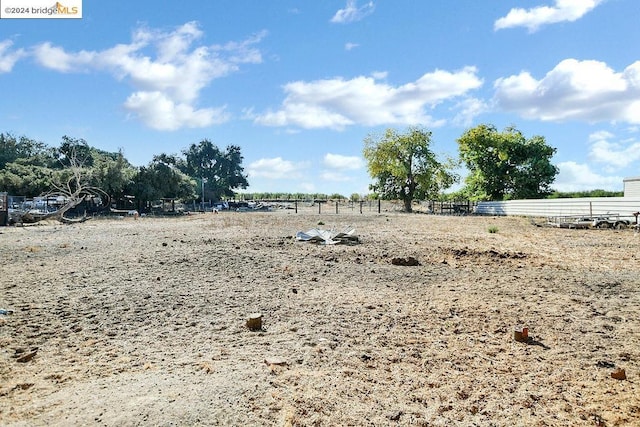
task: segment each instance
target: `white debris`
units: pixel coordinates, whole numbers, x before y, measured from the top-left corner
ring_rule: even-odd
[[[358,242],[358,238],[355,234],[355,228],[348,226],[343,231],[337,232],[333,230],[325,230],[316,228],[303,232],[301,231],[296,234],[296,239],[299,241],[305,241],[328,245],[347,243],[353,243]]]

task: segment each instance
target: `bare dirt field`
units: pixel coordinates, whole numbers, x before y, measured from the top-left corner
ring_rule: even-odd
[[[475,426],[640,426],[640,235],[630,230],[579,230],[536,228],[525,218],[447,217],[416,214],[306,214],[283,211],[268,213],[212,213],[171,218],[94,220],[74,225],[47,224],[0,228],[0,309],[11,310],[0,315],[0,426],[54,425],[157,426],[181,425],[294,426],[382,425]],[[340,229],[350,224],[356,228],[360,244],[327,246],[295,241],[294,233],[316,227]],[[262,313],[263,329],[253,332],[244,325],[248,315]],[[520,343],[513,338],[516,325],[529,327],[529,340]],[[391,260],[415,258],[420,265],[394,265]],[[618,368],[625,370],[626,379],[611,378]]]

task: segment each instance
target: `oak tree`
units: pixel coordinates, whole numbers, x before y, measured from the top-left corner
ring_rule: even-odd
[[[441,191],[449,187],[457,181],[457,177],[452,171],[453,164],[450,160],[441,163],[430,147],[432,133],[419,127],[411,127],[404,133],[400,133],[393,129],[387,129],[381,137],[369,136],[364,140],[364,156],[367,161],[369,174],[375,181],[369,188],[385,199],[398,199],[402,200],[405,212],[411,212],[413,199],[422,199],[437,198]]]
[[[500,133],[493,125],[483,124],[466,131],[457,141],[459,146],[460,158],[469,170],[469,174],[465,179],[464,191],[472,200],[497,200],[542,198],[552,193],[550,186],[560,170],[550,162],[557,149],[548,145],[544,137],[536,136],[527,139],[516,127],[508,127]]]

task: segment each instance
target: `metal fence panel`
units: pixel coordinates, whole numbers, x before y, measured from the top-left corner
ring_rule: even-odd
[[[601,197],[597,198],[539,199],[481,202],[476,205],[475,213],[487,215],[507,215],[541,217],[580,216],[596,216],[617,215],[625,219],[635,219],[633,213],[640,211],[640,197]]]

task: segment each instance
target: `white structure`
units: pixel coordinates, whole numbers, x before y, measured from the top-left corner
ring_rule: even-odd
[[[630,177],[623,180],[624,186],[624,197],[640,197],[640,177]]]
[[[633,213],[640,211],[640,195],[633,197],[607,197],[585,198],[541,199],[484,202],[478,202],[474,213],[489,215],[508,215],[542,217],[581,216],[589,217],[598,216],[617,215],[624,219],[636,221]],[[638,191],[640,191],[640,181],[638,181]]]

